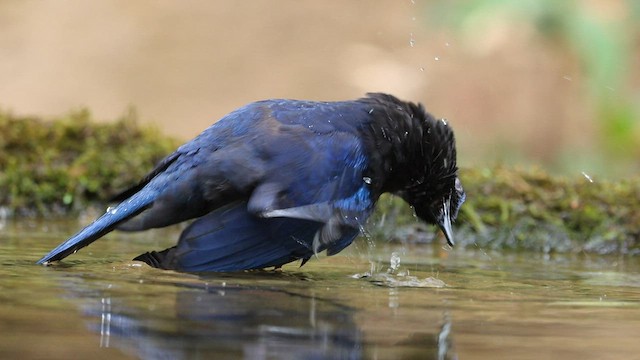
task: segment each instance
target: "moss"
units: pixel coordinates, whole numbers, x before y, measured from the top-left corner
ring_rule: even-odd
[[[582,176],[571,179],[551,176],[539,169],[528,170],[501,167],[478,169],[464,169],[459,173],[467,194],[467,200],[461,209],[456,225],[456,241],[459,246],[481,246],[485,248],[506,248],[547,252],[582,251],[602,253],[640,253],[640,213],[637,209],[637,203],[640,196],[640,178],[615,181],[591,181]],[[401,219],[397,224],[402,224],[413,216],[409,210],[402,212],[388,207],[389,202],[383,200],[379,212],[393,211]],[[437,232],[433,230],[429,235],[421,237],[425,242],[433,241]],[[423,231],[422,227],[414,224],[415,232]],[[392,239],[400,237],[388,234],[382,234]],[[408,231],[403,228],[402,235]]]
[[[37,118],[15,116],[9,113],[0,113],[0,206],[17,215],[46,215],[54,213],[65,213],[97,202],[104,203],[118,192],[135,183],[161,159],[179,144],[176,140],[164,136],[156,129],[138,125],[135,112],[132,111],[113,122],[100,123],[93,121],[88,110],[80,110],[50,121],[45,121]]]

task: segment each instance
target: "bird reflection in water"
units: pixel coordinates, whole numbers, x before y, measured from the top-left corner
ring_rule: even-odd
[[[365,306],[369,301],[351,303],[350,297],[338,296],[319,283],[325,280],[310,279],[300,272],[251,272],[209,276],[187,277],[181,274],[165,278],[135,277],[124,274],[117,279],[94,278],[66,273],[58,281],[67,294],[66,298],[80,307],[90,330],[101,335],[95,347],[115,348],[137,358],[149,359],[226,358],[263,359],[347,359],[401,357],[416,357],[427,359],[455,359],[454,330],[448,309],[440,307],[420,312],[420,318],[415,318],[416,312],[402,313],[402,291],[376,291],[384,285],[366,278],[351,281],[360,281],[373,298],[384,293],[393,309]]]
[[[302,294],[257,287],[208,286],[204,289],[181,290],[176,295],[174,314],[167,313],[164,309],[143,310],[130,307],[123,301],[108,297],[102,297],[99,304],[84,306],[85,315],[100,317],[100,323],[91,322],[90,328],[101,334],[100,347],[115,346],[142,358],[166,358],[177,359],[197,357],[217,358],[225,356],[256,359],[267,358],[294,358],[298,359],[317,358],[354,359],[362,358],[361,332],[353,319],[354,309],[316,297],[314,293]]]

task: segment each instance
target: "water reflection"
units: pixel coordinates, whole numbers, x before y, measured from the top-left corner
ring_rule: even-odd
[[[317,295],[319,284],[290,274],[262,276],[254,274],[211,278],[174,275],[178,280],[153,280],[145,275],[144,280],[124,277],[116,281],[88,278],[85,274],[69,273],[62,277],[56,276],[71,302],[78,305],[90,330],[101,335],[99,347],[119,349],[130,356],[147,359],[226,358],[269,359],[358,359],[392,355],[394,345],[404,354],[413,354],[421,358],[442,359],[456,358],[452,354],[451,323],[448,317],[443,322],[432,324],[431,331],[425,328],[401,329],[405,336],[398,338],[398,332],[386,315],[380,314],[377,323],[369,323],[373,312],[351,306],[336,298]],[[398,311],[398,291],[392,287],[389,291],[389,311]],[[386,332],[390,336],[385,340],[377,337]],[[442,314],[441,309],[434,309],[433,315]],[[359,284],[376,287],[363,280]],[[426,319],[412,319],[423,324]],[[387,341],[391,347],[383,346]],[[392,315],[400,320],[402,316]],[[341,291],[351,291],[348,287]]]
[[[636,258],[575,255],[548,255],[458,251],[441,256],[422,246],[408,250],[379,246],[367,257],[341,255],[310,262],[301,269],[292,266],[279,273],[218,274],[207,277],[156,270],[133,262],[122,262],[123,252],[133,256],[149,248],[148,240],[95,243],[96,254],[81,251],[74,260],[48,267],[33,266],[39,255],[60,240],[54,227],[35,236],[12,230],[10,223],[0,234],[0,304],[0,353],[2,358],[90,358],[94,360],[124,358],[326,358],[405,359],[506,358],[530,359],[549,358],[611,359],[637,358],[640,348],[636,334],[640,324],[640,261]],[[394,273],[387,272],[396,263],[389,260],[394,251],[402,255],[400,266]],[[387,260],[372,266],[370,258]],[[438,286],[430,277],[443,282]]]
[[[177,359],[199,357],[209,358],[222,355],[255,359],[268,358],[294,358],[298,359],[317,358],[355,359],[362,357],[361,333],[353,319],[354,309],[317,298],[313,293],[299,294],[269,288],[235,286],[205,286],[179,291],[175,294],[175,306],[171,314],[159,304],[147,304],[147,309],[140,309],[112,296],[101,297],[99,302],[92,298],[83,305],[84,314],[100,321],[90,320],[90,328],[101,334],[101,346],[116,346],[128,352],[134,351],[137,356],[153,359],[164,358]],[[79,292],[77,286],[72,291]]]

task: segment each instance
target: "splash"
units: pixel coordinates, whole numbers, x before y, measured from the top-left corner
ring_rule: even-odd
[[[421,279],[416,276],[410,275],[408,271],[400,271],[400,266],[401,260],[400,255],[396,252],[392,252],[390,259],[390,265],[386,272],[378,271],[375,263],[371,261],[371,266],[370,271],[351,275],[352,278],[357,279],[365,279],[375,285],[383,287],[396,288],[400,287],[419,288],[442,288],[447,285],[442,280],[431,277]]]
[[[384,273],[378,273],[371,276],[368,280],[374,284],[380,286],[394,288],[398,287],[421,288],[442,288],[447,285],[442,280],[431,277],[421,279],[416,276],[408,275],[396,275]]]
[[[401,260],[399,254],[396,252],[392,252],[390,260],[390,267],[388,271],[390,273],[395,273],[399,269]]]

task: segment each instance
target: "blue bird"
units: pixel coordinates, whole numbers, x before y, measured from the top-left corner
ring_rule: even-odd
[[[182,233],[176,246],[159,252],[153,251],[134,258],[157,268],[191,272],[212,271],[232,271],[278,267],[296,260],[308,261],[312,256],[326,250],[327,255],[336,254],[349,245],[360,232],[381,194],[387,192],[400,196],[411,205],[419,218],[442,229],[449,244],[453,245],[451,226],[466,196],[457,175],[456,150],[453,131],[446,121],[434,119],[421,105],[402,101],[388,94],[373,93],[355,101],[323,102],[288,100],[268,100],[251,103],[232,112],[166,157],[139,183],[116,197],[117,205],[38,261],[41,265],[63,259],[113,230],[136,231],[167,226],[188,220],[195,219]]]

